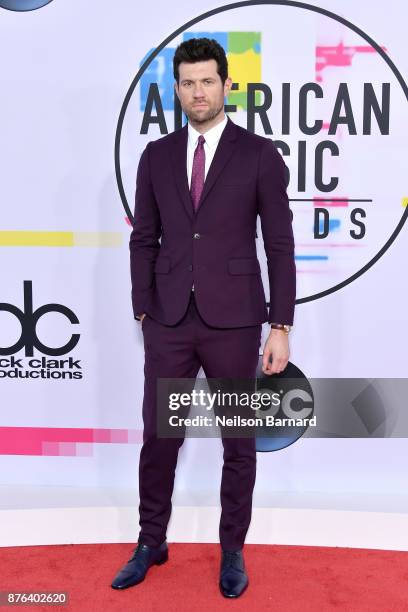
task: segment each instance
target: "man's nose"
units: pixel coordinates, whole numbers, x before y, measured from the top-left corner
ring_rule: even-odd
[[[203,97],[204,93],[203,88],[201,84],[196,84],[195,86],[194,84],[193,95],[194,97],[199,98]]]

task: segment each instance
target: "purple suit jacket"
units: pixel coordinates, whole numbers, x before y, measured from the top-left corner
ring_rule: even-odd
[[[272,140],[252,133],[234,123],[228,118],[206,178],[198,210],[195,214],[189,191],[186,164],[188,130],[187,126],[147,144],[140,159],[137,174],[133,230],[130,237],[130,260],[134,318],[145,312],[164,325],[174,325],[180,321],[187,309],[193,283],[196,303],[201,316],[209,325],[222,328],[255,325],[265,321],[293,324],[296,283],[292,218],[286,191],[285,164]],[[268,267],[270,307],[268,312],[256,248],[256,221],[260,214],[262,232]]]

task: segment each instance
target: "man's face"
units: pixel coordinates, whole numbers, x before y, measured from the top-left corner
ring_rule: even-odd
[[[217,63],[215,59],[204,61],[193,63],[182,62],[179,66],[179,84],[175,83],[175,89],[179,99],[183,111],[187,116],[191,123],[197,124],[210,122],[223,110],[224,104],[224,97],[229,93],[232,82],[231,78],[226,79],[224,86],[217,71]]]

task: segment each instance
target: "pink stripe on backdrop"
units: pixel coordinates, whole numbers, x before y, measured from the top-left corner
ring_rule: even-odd
[[[347,197],[337,198],[330,198],[326,199],[322,198],[318,199],[316,196],[313,201],[313,206],[318,207],[324,205],[324,207],[348,207],[349,203]]]
[[[92,456],[94,444],[103,443],[135,444],[142,442],[142,430],[112,429],[68,428],[24,427],[0,427],[0,455],[74,456]]]

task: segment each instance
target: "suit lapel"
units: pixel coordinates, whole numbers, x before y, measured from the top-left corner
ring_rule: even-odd
[[[205,199],[214,185],[222,170],[232,155],[235,149],[235,144],[238,134],[237,127],[228,116],[226,125],[222,133],[219,141],[212,161],[207,173],[198,209],[196,215],[199,212]],[[172,159],[175,179],[179,193],[189,217],[193,219],[194,213],[193,206],[188,184],[187,169],[187,151],[188,129],[187,124],[175,133],[174,146],[174,152]]]
[[[174,133],[174,149],[172,152],[171,158],[173,166],[175,179],[179,193],[188,215],[192,218],[194,213],[191,197],[188,184],[187,167],[187,149],[188,129],[187,124],[182,128]]]

